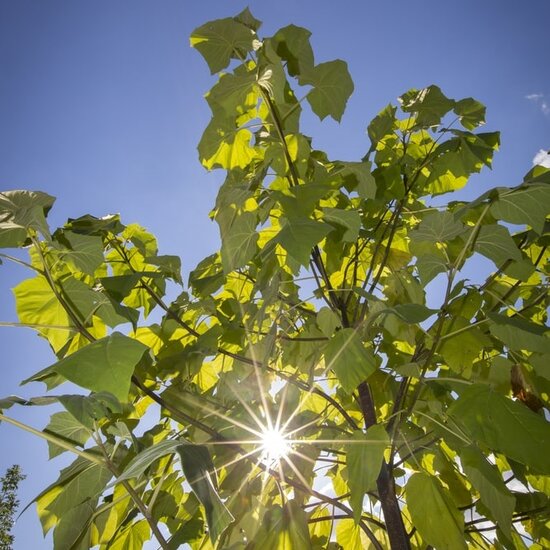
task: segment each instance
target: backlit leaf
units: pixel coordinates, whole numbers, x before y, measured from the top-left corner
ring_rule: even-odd
[[[366,380],[368,376],[374,372],[376,365],[376,361],[371,350],[366,349],[354,329],[346,328],[335,333],[327,345],[324,350],[326,368],[331,368],[336,374],[343,389],[348,393],[354,391],[358,385]]]
[[[350,501],[354,514],[355,523],[359,523],[363,510],[363,500],[367,491],[376,490],[376,481],[380,472],[385,450],[389,444],[389,438],[384,426],[378,424],[369,428],[366,434],[361,431],[357,431],[347,440],[351,443],[346,445],[346,461],[348,469],[348,483],[351,493]]]
[[[414,473],[407,482],[406,488],[407,504],[413,525],[417,528],[425,543],[430,544],[439,550],[451,550],[466,549],[467,545],[464,538],[464,519],[462,514],[453,503],[451,495],[447,492],[436,477],[423,473]],[[428,504],[430,512],[426,514]]]

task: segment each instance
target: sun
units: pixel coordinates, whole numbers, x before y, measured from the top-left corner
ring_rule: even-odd
[[[286,458],[291,451],[291,445],[284,433],[277,429],[273,428],[269,429],[264,429],[262,432],[261,442],[262,454],[262,461],[269,466],[277,464],[282,460]]]

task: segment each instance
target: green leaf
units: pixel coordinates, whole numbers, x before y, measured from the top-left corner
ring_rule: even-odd
[[[348,100],[354,89],[354,85],[345,62],[340,59],[320,64],[302,74],[299,81],[301,85],[312,85],[313,89],[308,93],[307,98],[314,113],[322,120],[328,115],[339,122],[343,114]]]
[[[402,320],[410,324],[421,323],[439,311],[432,309],[420,304],[399,304],[387,310],[394,314]]]
[[[500,193],[497,201],[491,205],[491,214],[496,218],[512,224],[526,224],[533,228],[538,234],[542,234],[546,217],[550,211],[550,186],[547,184],[531,184],[507,193]]]
[[[442,117],[454,107],[455,101],[446,97],[438,86],[432,85],[420,90],[411,89],[399,98],[403,111],[417,113],[417,125],[422,126],[431,126],[439,124]]]
[[[248,261],[252,259],[257,250],[258,234],[256,230],[257,222],[257,214],[253,212],[243,212],[239,214],[233,208],[226,208],[219,212],[216,218],[220,226],[220,230],[222,242],[221,252],[222,264],[225,274],[234,270],[245,266]]]
[[[476,327],[469,328],[470,322],[462,316],[457,316],[449,321],[445,321],[442,332],[444,339],[440,346],[439,351],[450,368],[459,373],[467,372],[484,347],[491,345],[491,341],[481,330]],[[447,334],[451,334],[464,328],[464,330],[453,336],[447,337]]]
[[[447,269],[447,264],[444,258],[433,254],[426,254],[418,257],[415,266],[418,272],[419,277],[423,285],[427,285],[435,277],[440,273],[444,273]]]
[[[368,134],[374,146],[375,145],[389,135],[393,135],[394,132],[397,126],[396,113],[396,108],[390,104],[385,107],[371,122],[368,127]]]
[[[90,547],[88,527],[95,510],[95,502],[91,500],[87,500],[81,504],[68,510],[61,518],[54,531],[53,538],[53,543],[54,550],[69,549],[77,548],[81,549]]]
[[[332,368],[338,378],[343,389],[348,393],[353,392],[359,384],[365,381],[369,375],[373,373],[376,368],[376,361],[372,351],[365,348],[360,338],[354,329],[350,328],[346,328],[337,332],[331,339],[324,350],[326,368]]]
[[[96,316],[102,319],[108,326],[112,327],[137,320],[131,313],[131,309],[112,302],[110,298],[104,293],[94,290],[83,282],[73,277],[66,277],[60,284],[63,290],[65,297],[67,297],[72,305],[80,314],[80,320],[86,325],[91,324],[92,316]]]
[[[329,308],[325,306],[321,308],[318,312],[316,317],[316,321],[317,325],[325,336],[330,337],[334,334],[334,331],[341,326],[341,321],[339,317]]]
[[[109,550],[131,550],[144,548],[145,543],[150,539],[151,533],[147,520],[143,519],[137,522],[130,523],[118,532],[113,540],[109,542],[108,546]]]
[[[258,93],[255,87],[257,76],[254,71],[247,71],[241,70],[233,74],[223,74],[216,85],[211,89],[206,98],[212,110],[217,116],[220,112],[222,117],[228,117],[235,118],[255,108],[258,101]]]
[[[116,483],[141,476],[151,464],[160,458],[168,454],[172,454],[176,452],[178,447],[181,446],[181,441],[177,440],[164,440],[142,451],[130,461],[124,470],[112,485]]]
[[[140,279],[142,275],[141,273],[133,273],[126,275],[121,275],[99,278],[101,284],[110,296],[116,301],[120,302],[129,295]]]
[[[550,463],[547,458],[550,454],[550,424],[542,417],[533,412],[521,402],[517,402],[495,392],[488,386],[474,384],[463,390],[459,398],[449,409],[449,414],[460,425],[464,425],[471,438],[495,451],[503,453],[512,459],[533,468],[536,473],[550,474]]]
[[[490,259],[499,267],[507,260],[521,261],[522,257],[520,252],[510,235],[507,229],[500,225],[492,224],[482,226],[479,231],[474,247],[476,251]]]
[[[355,242],[358,236],[361,225],[361,219],[359,213],[355,210],[344,210],[340,208],[323,208],[323,219],[327,222],[345,228],[345,231],[342,236],[342,240],[345,242]]]
[[[503,342],[508,347],[513,350],[518,351],[525,350],[542,353],[550,353],[550,338],[543,335],[548,331],[547,327],[535,324],[519,318],[513,318],[497,314],[490,314],[489,317],[494,322],[489,326],[491,334]]]
[[[82,446],[87,442],[90,437],[90,431],[77,421],[73,415],[67,412],[64,411],[52,414],[49,424],[44,428],[44,432],[53,434],[62,439],[76,446]],[[50,459],[66,451],[66,449],[60,447],[49,441],[48,440],[49,454]]]
[[[39,333],[47,339],[55,352],[59,351],[74,334],[71,330],[72,325],[66,312],[49,285],[45,277],[40,276],[23,281],[13,289],[16,301],[17,314],[22,323],[52,326],[61,328],[38,328]]]
[[[319,243],[332,229],[329,225],[309,219],[288,219],[278,234],[275,239],[288,253],[294,259],[302,266],[308,265],[313,246]]]
[[[380,471],[385,450],[389,444],[389,437],[383,425],[378,424],[368,428],[366,435],[361,431],[355,431],[351,437],[345,441],[351,441],[346,444],[346,462],[348,470],[348,483],[351,492],[350,503],[354,513],[354,522],[359,523],[363,510],[363,500],[366,492],[376,489],[376,481]]]
[[[515,499],[506,486],[497,468],[489,463],[481,452],[474,446],[465,447],[460,450],[460,457],[464,472],[468,479],[479,493],[481,501],[502,530],[509,535],[512,523],[512,516],[515,506]]]
[[[69,243],[72,250],[67,251],[65,259],[74,264],[80,271],[93,276],[97,268],[104,262],[103,249],[103,243],[101,237],[78,234],[70,231],[65,231],[63,236]]]
[[[14,395],[13,395],[0,399],[0,411],[2,411],[10,408],[14,405],[31,406],[41,406],[53,404],[57,402],[57,398],[53,396],[34,397],[27,399]]]
[[[106,392],[102,392],[92,394],[88,396],[80,395],[63,395],[58,397],[59,401],[70,414],[81,424],[92,430],[95,428],[94,422],[109,415],[109,411],[120,414],[122,411],[122,406],[115,396]]]
[[[181,444],[177,447],[177,451],[180,456],[182,468],[187,481],[191,486],[195,494],[205,509],[210,538],[214,543],[234,519],[221,500],[215,486],[215,472],[208,449],[202,445]]]
[[[209,22],[195,29],[190,36],[190,45],[199,51],[207,63],[210,69],[212,74],[220,71],[226,67],[232,58],[244,58],[248,52],[252,50],[253,46],[252,42],[255,36],[253,32],[250,28],[232,18],[225,18]]]
[[[472,98],[465,98],[455,103],[453,110],[460,120],[462,126],[469,130],[472,130],[485,123],[485,115],[486,109],[484,105]]]
[[[116,332],[111,335],[90,344],[48,368],[61,375],[68,380],[76,384],[96,392],[106,391],[112,393],[122,402],[127,400],[131,382],[131,377],[136,366],[148,348],[138,341]]]
[[[47,240],[51,238],[46,220],[46,216],[54,203],[55,198],[42,192],[36,192],[24,190],[14,190],[0,192],[0,247],[18,247],[23,245],[27,237],[27,230],[31,229],[40,232]]]
[[[253,147],[249,144],[252,138],[251,132],[247,129],[237,129],[234,122],[230,119],[220,120],[214,117],[206,129],[202,137],[198,146],[199,156],[202,164],[209,170],[217,167],[229,170],[236,168],[244,168],[248,166],[257,154]]]
[[[68,467],[62,470],[58,480],[39,495],[36,500],[39,504],[51,491],[56,496],[45,505],[46,509],[60,518],[76,506],[95,497],[103,491],[112,474],[107,468],[99,464],[93,463],[80,457]],[[62,487],[62,492],[55,491],[56,487]]]
[[[377,191],[375,179],[371,172],[372,166],[370,162],[364,161],[362,162],[343,162],[343,167],[340,173],[344,178],[344,185],[348,191],[355,190],[362,199],[374,199]]]
[[[423,473],[416,473],[409,478],[406,487],[407,505],[413,524],[418,530],[424,542],[433,546],[439,550],[451,550],[466,549],[467,545],[464,536],[464,519],[462,513],[456,508],[451,497],[436,477]],[[426,512],[429,505],[429,513]]]
[[[442,212],[434,211],[427,214],[422,221],[412,233],[410,238],[419,241],[438,242],[443,243],[456,237],[465,231],[463,224],[455,219],[452,213],[448,212]]]
[[[312,33],[304,28],[296,26],[291,24],[278,30],[274,36],[273,40],[277,54],[287,62],[287,67],[288,73],[292,76],[297,76],[313,68],[314,64],[314,56],[309,39]]]
[[[234,17],[234,20],[244,25],[255,32],[262,26],[262,22],[254,17],[247,6],[241,13]]]
[[[150,264],[160,267],[163,274],[183,286],[183,282],[181,274],[181,260],[179,256],[171,255],[162,255],[160,256],[149,256],[145,258],[145,261]]]
[[[326,547],[327,550],[338,550],[342,549],[349,550],[362,550],[372,548],[372,544],[361,527],[356,524],[350,519],[342,519],[336,523],[336,538],[338,545],[333,547],[330,542]]]

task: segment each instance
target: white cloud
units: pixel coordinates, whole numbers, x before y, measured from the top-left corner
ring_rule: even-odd
[[[550,114],[550,105],[544,94],[540,93],[533,93],[525,96],[525,100],[526,99],[532,102],[538,106],[544,115],[549,116]]]
[[[550,168],[550,152],[540,149],[536,154],[533,159],[533,164],[536,165],[541,165],[547,168]]]

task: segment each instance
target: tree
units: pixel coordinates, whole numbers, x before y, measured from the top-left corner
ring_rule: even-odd
[[[47,439],[51,457],[67,451],[78,456],[35,500],[45,531],[52,529],[55,548],[137,548],[154,536],[163,548],[296,548],[516,548],[549,546],[550,427],[547,419],[550,390],[550,340],[547,333],[550,170],[536,165],[515,188],[495,187],[472,201],[441,202],[435,198],[462,188],[472,174],[490,166],[500,135],[480,132],[486,108],[473,98],[450,99],[436,86],[409,91],[380,111],[367,128],[372,145],[364,158],[355,162],[332,160],[300,131],[301,93],[315,115],[340,120],[354,85],[344,61],[315,62],[307,30],[290,24],[269,38],[258,38],[259,23],[247,9],[237,16],[210,22],[194,30],[190,40],[218,79],[206,97],[213,116],[197,148],[204,167],[226,171],[212,214],[220,229],[221,250],[205,258],[190,275],[188,288],[171,300],[174,285],[183,286],[179,257],[159,254],[155,237],[137,224],[123,225],[119,216],[82,216],[51,232],[46,217],[55,199],[41,192],[13,191],[0,194],[0,246],[29,249],[32,276],[14,289],[20,325],[36,329],[50,344],[58,360],[23,383],[42,381],[50,391],[68,379],[90,393],[2,399],[0,406],[61,404],[42,433],[3,414],[0,418]],[[491,261],[495,268],[478,282],[463,278],[463,268],[481,256]],[[442,295],[438,308],[427,307],[426,293]]]
[[[21,474],[20,468],[17,464],[7,470],[5,476],[0,479],[1,484],[0,499],[0,549],[4,550],[8,550],[12,548],[14,537],[10,532],[13,526],[14,520],[13,518],[17,509],[19,502],[17,498],[17,490],[19,483],[26,477]]]

